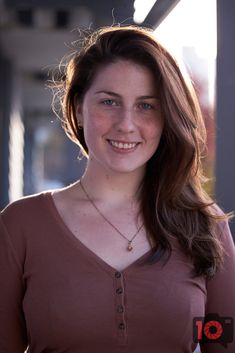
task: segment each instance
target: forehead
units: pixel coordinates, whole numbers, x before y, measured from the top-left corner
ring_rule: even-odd
[[[115,89],[117,90],[126,87],[128,90],[130,86],[134,87],[140,90],[142,89],[151,91],[156,89],[156,79],[150,70],[150,69],[143,65],[136,63],[132,61],[124,60],[119,60],[112,63],[107,64],[99,68],[92,82],[89,90],[106,89]]]

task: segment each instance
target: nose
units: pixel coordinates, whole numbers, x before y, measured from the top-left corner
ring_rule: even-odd
[[[122,132],[129,133],[134,132],[135,128],[134,113],[131,109],[124,108],[119,112],[120,114],[117,118],[117,124],[116,122],[117,129],[118,131],[124,133]]]

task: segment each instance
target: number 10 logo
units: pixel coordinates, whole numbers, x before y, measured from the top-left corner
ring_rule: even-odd
[[[200,342],[201,343],[215,343],[217,342],[221,344],[226,347],[227,343],[231,343],[233,340],[233,319],[230,317],[221,317],[217,314],[209,314],[205,317],[195,317],[193,320],[193,341],[196,343]]]

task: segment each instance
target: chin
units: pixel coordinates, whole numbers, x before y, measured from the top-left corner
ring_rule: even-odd
[[[129,165],[123,166],[110,166],[109,169],[110,170],[115,173],[125,174],[132,173],[142,173],[145,168],[145,166],[144,165],[138,166],[130,166],[130,163]]]

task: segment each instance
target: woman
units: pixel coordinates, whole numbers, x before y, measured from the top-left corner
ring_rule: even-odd
[[[227,218],[203,191],[200,161],[205,141],[205,129],[194,90],[183,76],[175,60],[155,39],[150,30],[127,26],[101,29],[87,37],[82,48],[67,65],[64,79],[57,86],[62,93],[61,100],[65,129],[70,138],[79,145],[88,157],[87,167],[82,179],[63,189],[46,192],[18,200],[7,207],[1,215],[0,259],[1,287],[0,313],[1,317],[0,348],[1,352],[22,353],[28,345],[30,353],[54,352],[79,353],[120,353],[172,353],[193,352],[199,339],[202,352],[234,352],[235,345],[231,338],[232,320],[235,316],[235,257],[234,246],[227,222]],[[205,317],[206,330],[202,325]]]

